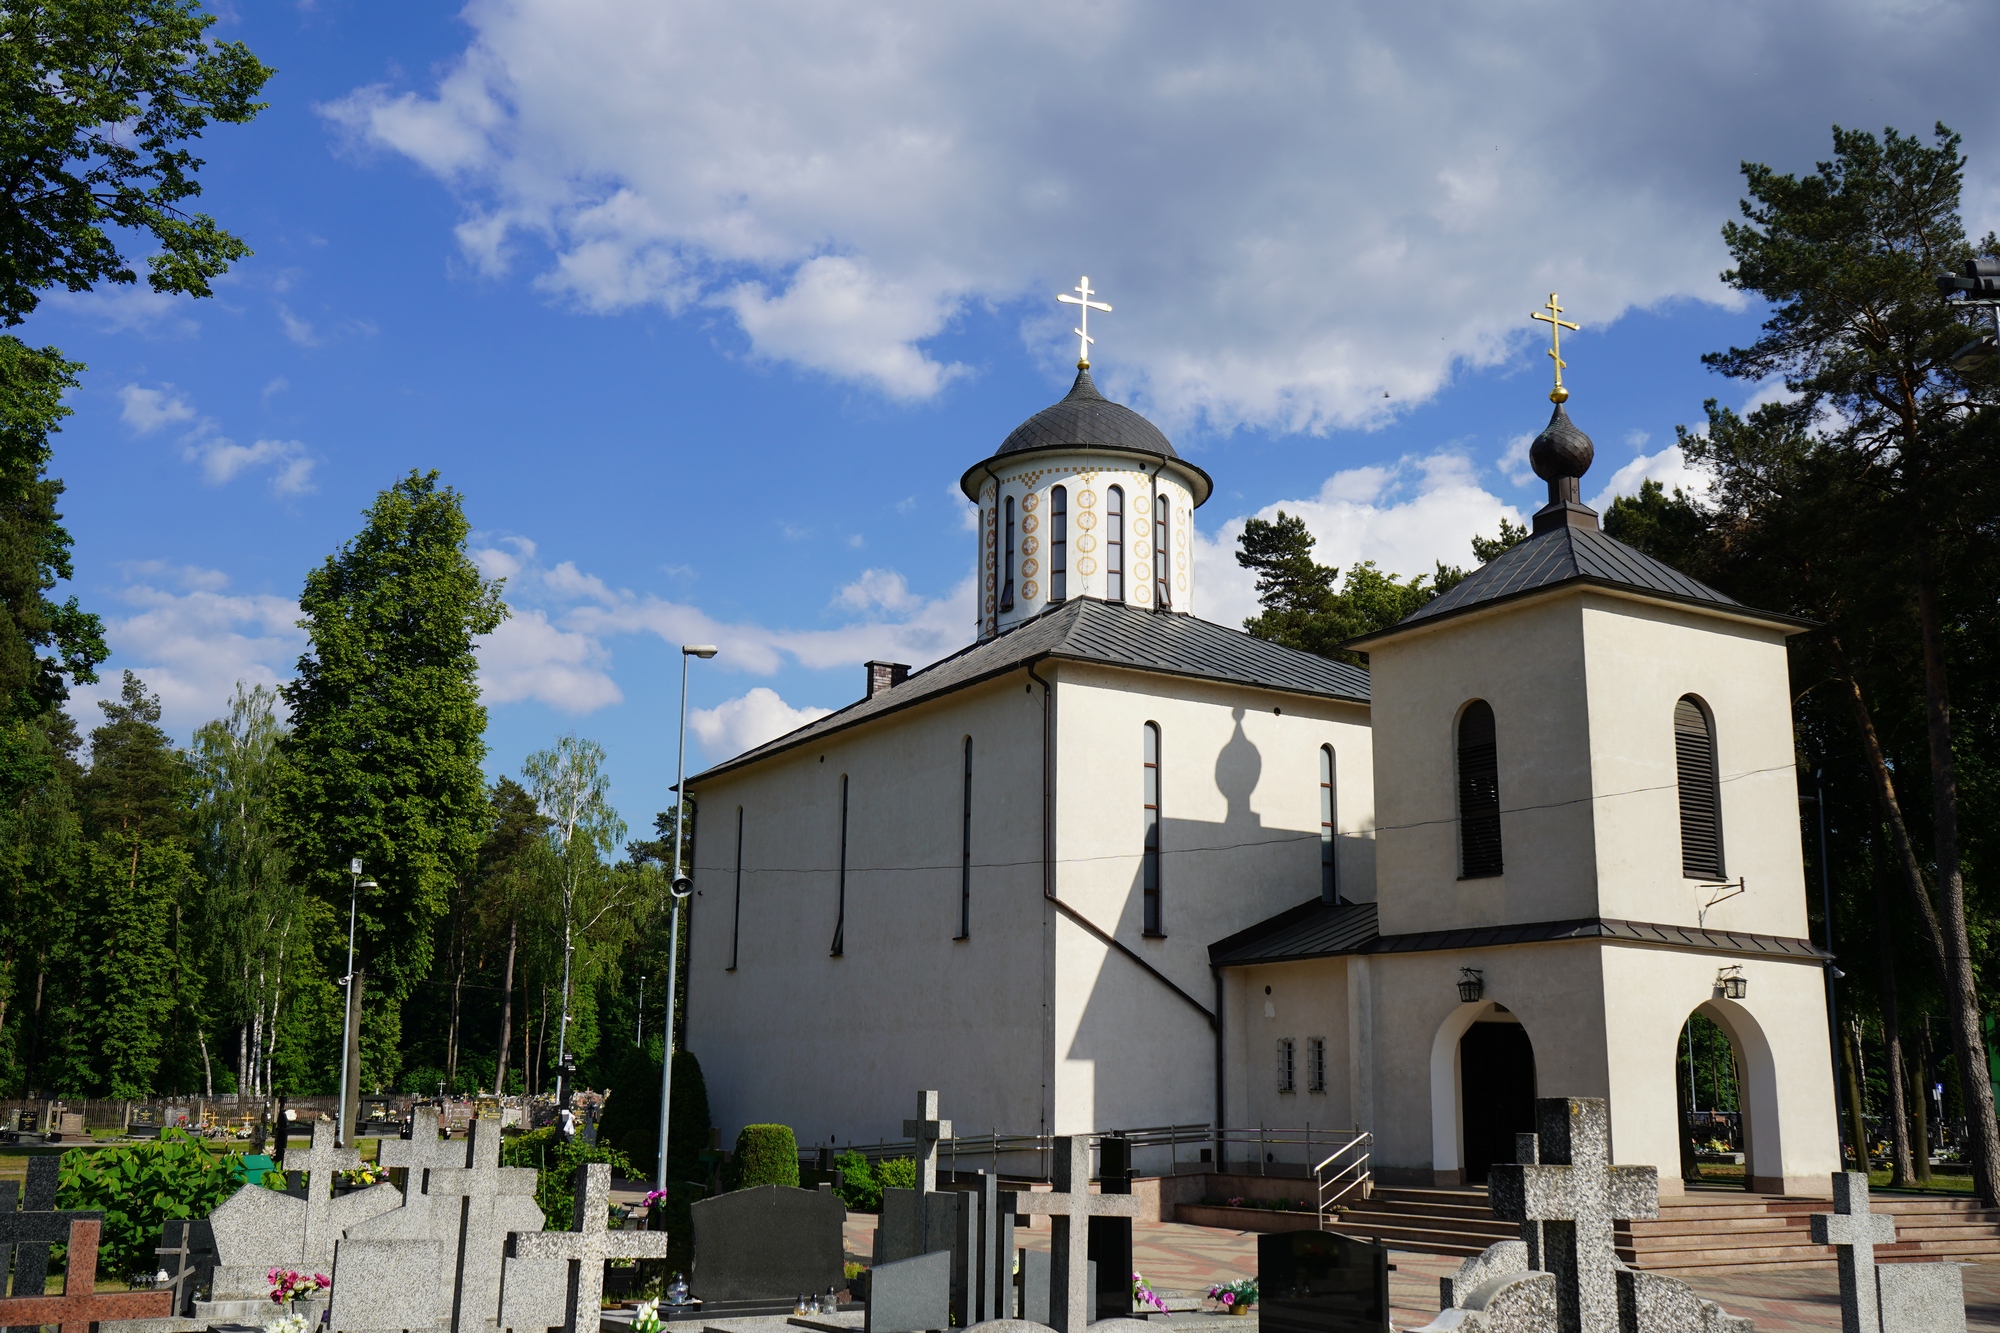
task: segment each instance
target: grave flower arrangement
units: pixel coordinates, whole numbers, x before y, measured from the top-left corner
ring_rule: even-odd
[[[632,1333],[660,1333],[662,1323],[658,1315],[658,1299],[652,1299],[640,1303],[636,1309],[631,1324]]]
[[[311,1328],[305,1316],[294,1314],[285,1316],[264,1325],[264,1333],[310,1333]]]
[[[1208,1292],[1208,1298],[1217,1302],[1231,1313],[1250,1308],[1258,1300],[1258,1284],[1256,1278],[1242,1278],[1211,1286]]]
[[[267,1272],[267,1281],[271,1283],[270,1298],[273,1303],[281,1306],[296,1300],[313,1297],[330,1287],[330,1279],[322,1274],[305,1274],[296,1270],[273,1268]]]
[[[1165,1315],[1170,1314],[1165,1301],[1153,1290],[1140,1273],[1135,1271],[1132,1275],[1132,1296],[1134,1301],[1148,1305]]]

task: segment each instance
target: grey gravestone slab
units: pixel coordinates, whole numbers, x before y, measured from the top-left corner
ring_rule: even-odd
[[[1261,1234],[1258,1239],[1258,1308],[1262,1327],[1275,1333],[1390,1333],[1388,1250],[1380,1245],[1326,1231]]]
[[[972,1326],[966,1333],[973,1333],[975,1329],[980,1333],[1053,1333],[1047,1325],[1024,1319],[1010,1317],[983,1321]]]
[[[939,1117],[939,1093],[933,1089],[919,1093],[917,1118],[903,1121],[903,1133],[912,1138],[916,1146],[917,1190],[928,1195],[937,1189],[937,1145],[940,1140],[953,1138],[952,1123]]]
[[[1460,1293],[1469,1293],[1492,1277],[1532,1270],[1533,1266],[1529,1259],[1529,1245],[1521,1239],[1497,1242],[1478,1255],[1466,1258],[1452,1276],[1440,1278],[1440,1309],[1450,1309],[1459,1303],[1454,1297]]]
[[[441,1261],[441,1245],[436,1240],[341,1240],[337,1245],[331,1304],[332,1333],[401,1333],[405,1330],[431,1330],[449,1327],[450,1298],[438,1292],[436,1277]]]
[[[291,1157],[290,1169],[308,1172],[304,1198],[278,1193],[257,1184],[246,1184],[211,1213],[218,1262],[213,1297],[216,1302],[260,1298],[269,1292],[265,1274],[273,1266],[295,1267],[307,1272],[331,1273],[335,1241],[352,1227],[403,1205],[403,1193],[387,1182],[334,1198],[331,1194],[334,1173],[359,1166],[358,1154],[334,1148],[331,1124],[314,1122],[310,1152]]]
[[[1014,1194],[998,1190],[996,1177],[983,1171],[975,1173],[973,1188],[961,1195],[955,1250],[964,1255],[963,1277],[954,1274],[967,1305],[953,1310],[961,1326],[1011,1317]]]
[[[335,1330],[386,1327],[371,1323],[347,1325],[343,1305],[355,1310],[364,1303],[372,1313],[402,1307],[410,1312],[410,1329],[450,1324],[459,1256],[460,1209],[456,1197],[444,1203],[428,1190],[431,1170],[465,1165],[466,1143],[438,1139],[435,1107],[413,1107],[410,1139],[383,1139],[378,1155],[381,1166],[404,1170],[403,1206],[354,1225],[336,1245],[334,1309]],[[417,1272],[410,1252],[397,1246],[423,1246],[434,1266],[428,1277],[411,1286]],[[344,1288],[368,1292],[350,1299]]]
[[[1021,1321],[1046,1325],[1050,1312],[1052,1262],[1049,1252],[1023,1249],[1019,1253],[1020,1286],[1018,1307]],[[1096,1265],[1087,1265],[1088,1282],[1093,1293],[1097,1287],[1098,1277]]]
[[[1090,1141],[1087,1135],[1057,1137],[1053,1142],[1054,1191],[1017,1194],[1016,1206],[1018,1213],[1050,1215],[1052,1223],[1051,1307],[1048,1320],[1058,1333],[1083,1333],[1095,1306],[1095,1282],[1088,1274],[1088,1218],[1095,1216],[1137,1217],[1146,1211],[1137,1196],[1090,1193]],[[1120,1282],[1130,1281],[1128,1274],[1118,1274]]]
[[[1877,1267],[1882,1333],[1964,1333],[1967,1327],[1961,1268],[1954,1262],[1884,1265]]]
[[[477,1120],[470,1125],[466,1165],[430,1168],[426,1190],[448,1217],[455,1210],[460,1218],[453,1327],[461,1333],[490,1333],[499,1317],[503,1261],[511,1235],[538,1232],[544,1228],[544,1217],[534,1198],[538,1174],[532,1167],[500,1167],[501,1127],[497,1121]]]
[[[923,1333],[950,1327],[950,1284],[952,1257],[949,1252],[934,1252],[877,1266],[870,1273],[866,1333]]]
[[[504,1333],[541,1333],[564,1322],[569,1282],[569,1265],[564,1259],[526,1259],[510,1254],[504,1258],[500,1296],[499,1328]]]
[[[793,1296],[802,1292],[820,1293],[843,1282],[845,1207],[828,1192],[766,1185],[698,1201],[691,1208],[694,1257],[690,1284],[696,1297],[712,1302]]]

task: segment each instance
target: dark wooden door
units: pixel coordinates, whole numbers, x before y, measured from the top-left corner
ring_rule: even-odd
[[[1534,1058],[1531,1042],[1521,1024],[1508,1022],[1475,1022],[1459,1042],[1465,1180],[1469,1183],[1486,1182],[1490,1164],[1515,1161],[1514,1135],[1535,1130],[1534,1102],[1536,1093]]]

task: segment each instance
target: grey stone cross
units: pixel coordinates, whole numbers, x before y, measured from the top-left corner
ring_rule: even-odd
[[[939,1093],[933,1089],[919,1093],[917,1118],[904,1120],[902,1132],[915,1141],[918,1170],[917,1187],[920,1195],[935,1192],[937,1184],[937,1147],[940,1140],[953,1137],[951,1121],[939,1119]]]
[[[309,1271],[330,1272],[340,1229],[333,1224],[333,1177],[337,1171],[358,1169],[362,1163],[357,1151],[335,1147],[334,1125],[324,1120],[312,1123],[310,1147],[303,1161],[294,1160],[307,1176],[304,1217],[302,1267]]]
[[[1844,1329],[1850,1330],[1879,1328],[1879,1291],[1874,1245],[1894,1243],[1896,1230],[1891,1215],[1871,1213],[1868,1176],[1857,1172],[1839,1172],[1833,1174],[1834,1214],[1812,1214],[1810,1221],[1814,1243],[1836,1246]]]
[[[470,1126],[469,1164],[432,1168],[429,1177],[429,1192],[442,1208],[446,1199],[458,1205],[453,1211],[463,1217],[457,1253],[456,1296],[451,1326],[462,1333],[482,1333],[495,1325],[499,1315],[503,1259],[508,1233],[540,1232],[544,1220],[534,1198],[538,1177],[535,1168],[499,1166],[501,1134],[498,1120],[475,1120]]]
[[[604,1263],[610,1259],[665,1259],[669,1234],[663,1231],[609,1233],[606,1226],[610,1194],[610,1167],[594,1162],[579,1168],[575,1184],[575,1230],[566,1232],[539,1232],[514,1236],[515,1254],[522,1259],[554,1259],[567,1261],[570,1269],[563,1333],[599,1333]]]
[[[1536,1244],[1528,1224],[1539,1223],[1543,1268],[1556,1278],[1559,1328],[1580,1333],[1619,1333],[1620,1321],[1613,1222],[1658,1216],[1657,1168],[1611,1166],[1607,1102],[1594,1098],[1538,1099],[1539,1163],[1495,1164],[1491,1169],[1491,1205],[1496,1219],[1523,1223],[1523,1240]]]
[[[1083,1333],[1095,1311],[1095,1293],[1090,1290],[1088,1252],[1089,1217],[1096,1216],[1137,1218],[1146,1212],[1141,1196],[1090,1192],[1091,1159],[1090,1136],[1079,1135],[1055,1138],[1053,1192],[1018,1192],[1013,1206],[1016,1213],[1049,1215],[1052,1220],[1050,1287],[1050,1325],[1059,1333]],[[1130,1281],[1126,1275],[1110,1275],[1105,1280]]]

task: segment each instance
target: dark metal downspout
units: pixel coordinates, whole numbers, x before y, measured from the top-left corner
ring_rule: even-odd
[[[1214,1045],[1215,1159],[1213,1169],[1218,1172],[1226,1172],[1224,1131],[1226,1111],[1224,1000],[1224,977],[1221,967],[1211,964],[1215,990],[1214,1013]]]
[[[1042,767],[1041,792],[1043,890],[1044,896],[1052,899],[1056,897],[1054,881],[1053,775],[1051,769],[1051,734],[1054,718],[1051,684],[1036,674],[1034,661],[1027,664],[1027,675],[1043,688]]]
[[[1043,687],[1042,768],[1042,832],[1043,894],[1046,901],[1054,903],[1055,897],[1052,845],[1053,838],[1051,754],[1052,694],[1050,683],[1036,674],[1033,660],[1026,665],[1028,677]],[[1045,993],[1048,1012],[1043,1024],[1046,1045],[1042,1065],[1045,1082],[1041,1099],[1042,1135],[1050,1134],[1053,1090],[1053,1033],[1055,1018],[1053,970],[1045,970]],[[1054,922],[1047,919],[1045,908],[1048,936],[1044,948],[1045,969],[1052,969]],[[997,599],[995,626],[997,632]]]

